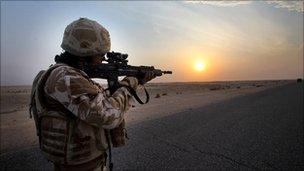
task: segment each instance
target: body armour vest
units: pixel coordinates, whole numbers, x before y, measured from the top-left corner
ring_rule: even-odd
[[[44,90],[45,83],[53,70],[59,67],[63,66],[63,64],[56,64],[48,69],[47,71],[41,71],[34,80],[32,90],[31,97],[30,112],[34,117],[37,134],[39,137],[40,148],[45,157],[49,160],[55,163],[72,165],[81,164],[92,160],[104,154],[108,146],[105,129],[98,126],[94,126],[85,122],[77,117],[71,112],[68,110],[61,104],[47,95]]]

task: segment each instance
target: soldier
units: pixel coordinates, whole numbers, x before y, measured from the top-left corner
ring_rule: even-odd
[[[110,51],[110,37],[108,31],[102,26],[95,21],[84,18],[80,18],[67,26],[65,30],[61,46],[65,51],[61,54],[55,57],[56,64],[52,66],[47,70],[39,73],[34,80],[33,85],[30,112],[34,117],[41,150],[45,157],[50,161],[54,163],[54,170],[103,170],[106,163],[106,150],[112,145],[107,130],[113,129],[118,127],[123,129],[124,123],[124,115],[131,106],[132,96],[126,88],[122,87],[111,95],[98,84],[92,81],[82,70],[84,63],[97,64],[101,62],[105,54]],[[136,90],[139,82],[145,83],[156,77],[151,73],[147,73],[144,78],[125,77],[120,84],[129,86]],[[115,137],[119,140],[125,137]],[[114,134],[112,138],[119,135]]]

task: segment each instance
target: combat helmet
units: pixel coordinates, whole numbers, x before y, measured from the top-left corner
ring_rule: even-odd
[[[104,54],[110,51],[111,44],[109,32],[101,25],[95,21],[85,18],[81,18],[79,19],[74,21],[66,27],[63,37],[62,43],[61,46],[64,50],[76,56],[82,56],[80,57],[89,56]]]

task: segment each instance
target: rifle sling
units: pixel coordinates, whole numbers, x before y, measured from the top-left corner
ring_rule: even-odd
[[[126,87],[132,96],[141,104],[145,104],[149,102],[150,97],[148,92],[144,86],[143,85],[144,89],[146,96],[146,101],[144,102],[140,99],[135,90],[130,86],[121,85],[123,86],[121,87]]]
[[[149,94],[145,87],[143,85],[146,96],[146,101],[144,102],[140,99],[136,92],[131,86],[123,85],[119,85],[117,89],[116,90],[121,87],[123,87],[127,88],[127,89],[130,93],[136,100],[137,102],[141,104],[145,104],[149,102],[150,98]],[[110,88],[106,88],[108,89],[104,89],[106,90],[110,90]]]

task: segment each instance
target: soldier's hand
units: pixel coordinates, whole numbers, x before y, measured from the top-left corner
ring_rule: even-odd
[[[135,91],[136,90],[138,85],[138,81],[137,78],[133,77],[125,77],[121,82],[120,80],[120,84],[123,85],[132,87]]]
[[[157,76],[151,71],[149,71],[147,72],[140,77],[138,79],[138,83],[142,85],[155,78]]]

